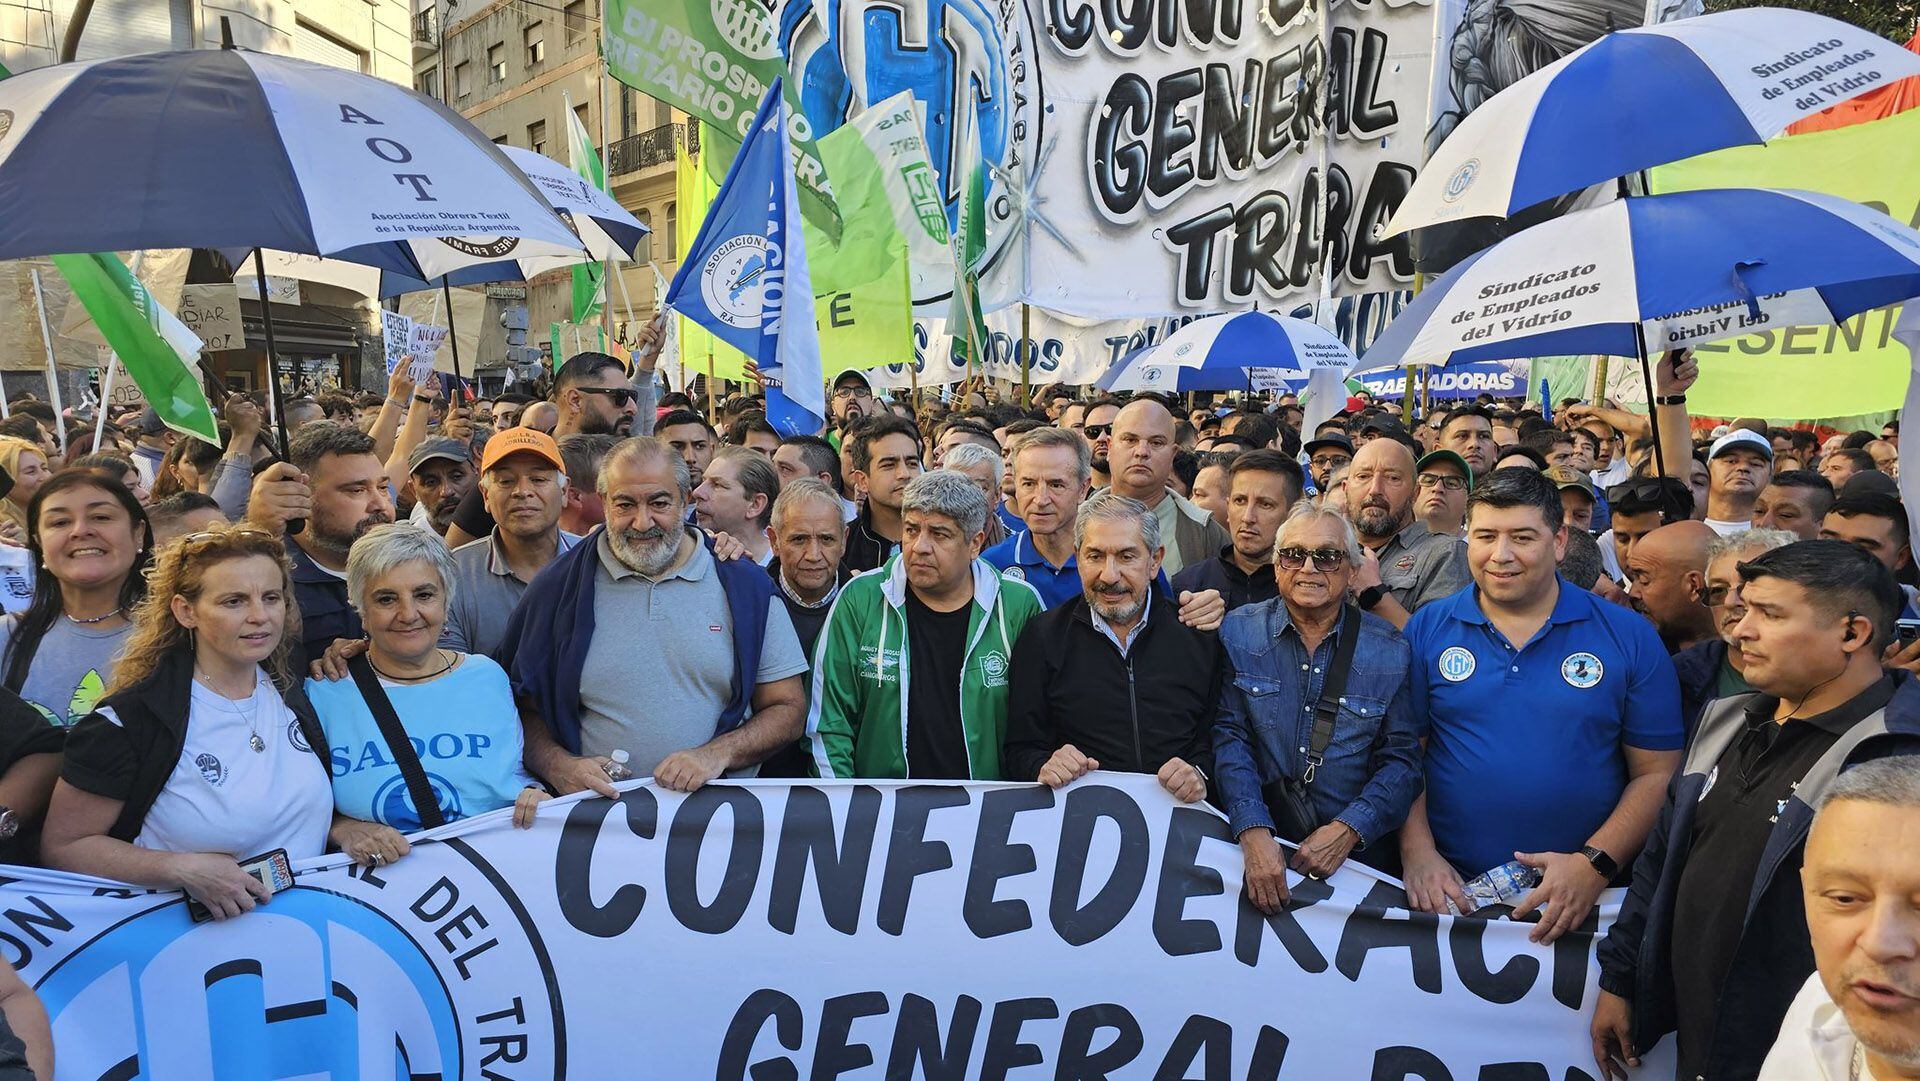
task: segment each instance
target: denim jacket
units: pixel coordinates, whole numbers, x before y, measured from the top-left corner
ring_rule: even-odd
[[[1261,793],[1263,786],[1283,776],[1300,777],[1313,726],[1313,710],[1338,638],[1338,624],[1309,658],[1281,598],[1245,606],[1228,614],[1219,631],[1233,677],[1224,688],[1214,730],[1216,785],[1235,836],[1250,828],[1275,826]],[[1423,786],[1419,743],[1409,697],[1410,647],[1397,630],[1378,616],[1361,613],[1362,625],[1332,738],[1311,785],[1316,810],[1324,822],[1342,821],[1357,832],[1364,847],[1398,830]]]

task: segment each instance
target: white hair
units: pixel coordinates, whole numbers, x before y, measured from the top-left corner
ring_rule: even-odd
[[[1151,552],[1162,548],[1162,533],[1157,515],[1141,501],[1109,491],[1091,497],[1080,505],[1074,527],[1075,549],[1079,548],[1083,541],[1088,522],[1097,519],[1132,522],[1139,529],[1144,547]]]
[[[990,467],[993,486],[998,487],[1001,481],[1004,464],[1001,455],[977,443],[961,443],[950,448],[943,454],[942,467],[957,469],[986,465]]]
[[[1307,526],[1327,519],[1338,523],[1342,537],[1342,546],[1347,553],[1349,565],[1356,565],[1363,560],[1362,545],[1352,521],[1345,515],[1334,509],[1304,501],[1297,503],[1277,531],[1270,561],[1277,563],[1279,550],[1289,546],[1288,537]]]
[[[455,565],[445,542],[439,535],[407,521],[378,525],[353,542],[347,560],[346,573],[350,600],[356,609],[364,609],[365,592],[372,582],[411,562],[424,562],[437,576],[446,598],[450,603],[453,596]]]
[[[1897,807],[1920,808],[1920,755],[1903,755],[1876,759],[1845,770],[1827,787],[1820,804],[1820,811],[1840,800],[1851,800]]]
[[[941,515],[950,518],[966,536],[983,532],[988,512],[987,497],[967,476],[950,469],[943,468],[924,473],[910,481],[903,492],[902,511]]]

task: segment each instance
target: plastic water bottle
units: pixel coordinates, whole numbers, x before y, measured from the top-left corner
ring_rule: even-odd
[[[630,753],[623,749],[616,749],[609,754],[610,763],[604,769],[610,781],[618,782],[630,779],[633,775],[628,763],[630,759]]]

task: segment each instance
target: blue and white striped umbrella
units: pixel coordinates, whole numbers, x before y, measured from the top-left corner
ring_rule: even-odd
[[[1250,311],[1200,318],[1183,326],[1156,345],[1129,355],[1113,366],[1095,385],[1101,389],[1116,391],[1170,391],[1245,389],[1254,377],[1253,372],[1302,375],[1321,369],[1346,369],[1356,358],[1336,335],[1313,322],[1262,311]]]
[[[1731,146],[1765,142],[1799,119],[1920,71],[1920,55],[1850,24],[1820,15],[1773,8],[1746,8],[1611,33],[1509,86],[1471,112],[1431,156],[1382,235],[1479,217],[1505,217],[1532,205],[1648,168]]]
[[[432,278],[474,263],[580,254],[581,241],[501,149],[456,112],[412,90],[360,73],[285,57],[228,48],[137,55],[37,69],[0,80],[0,259],[147,248],[265,248],[350,259]]]
[[[1615,201],[1529,228],[1464,260],[1421,291],[1369,348],[1360,363],[1363,371],[1395,366],[1582,354],[1638,356],[1643,341],[1649,351],[1681,348],[1767,329],[1835,322],[1920,295],[1920,232],[1868,207],[1818,192],[1762,189],[1707,189]]]

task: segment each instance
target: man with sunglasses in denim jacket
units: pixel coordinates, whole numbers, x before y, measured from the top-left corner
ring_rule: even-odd
[[[1397,866],[1396,832],[1421,788],[1420,749],[1410,696],[1410,648],[1398,631],[1380,617],[1358,611],[1348,603],[1354,568],[1361,558],[1360,541],[1350,521],[1334,511],[1303,502],[1279,528],[1272,558],[1280,596],[1233,610],[1219,629],[1233,678],[1224,687],[1213,734],[1216,789],[1243,854],[1248,899],[1263,912],[1274,913],[1287,901],[1285,867],[1320,878],[1332,873],[1351,854],[1392,872]],[[1331,739],[1309,779],[1306,762],[1319,701],[1345,620],[1361,620]],[[1302,839],[1290,861],[1280,846],[1264,790],[1284,776],[1307,781],[1319,826]]]

